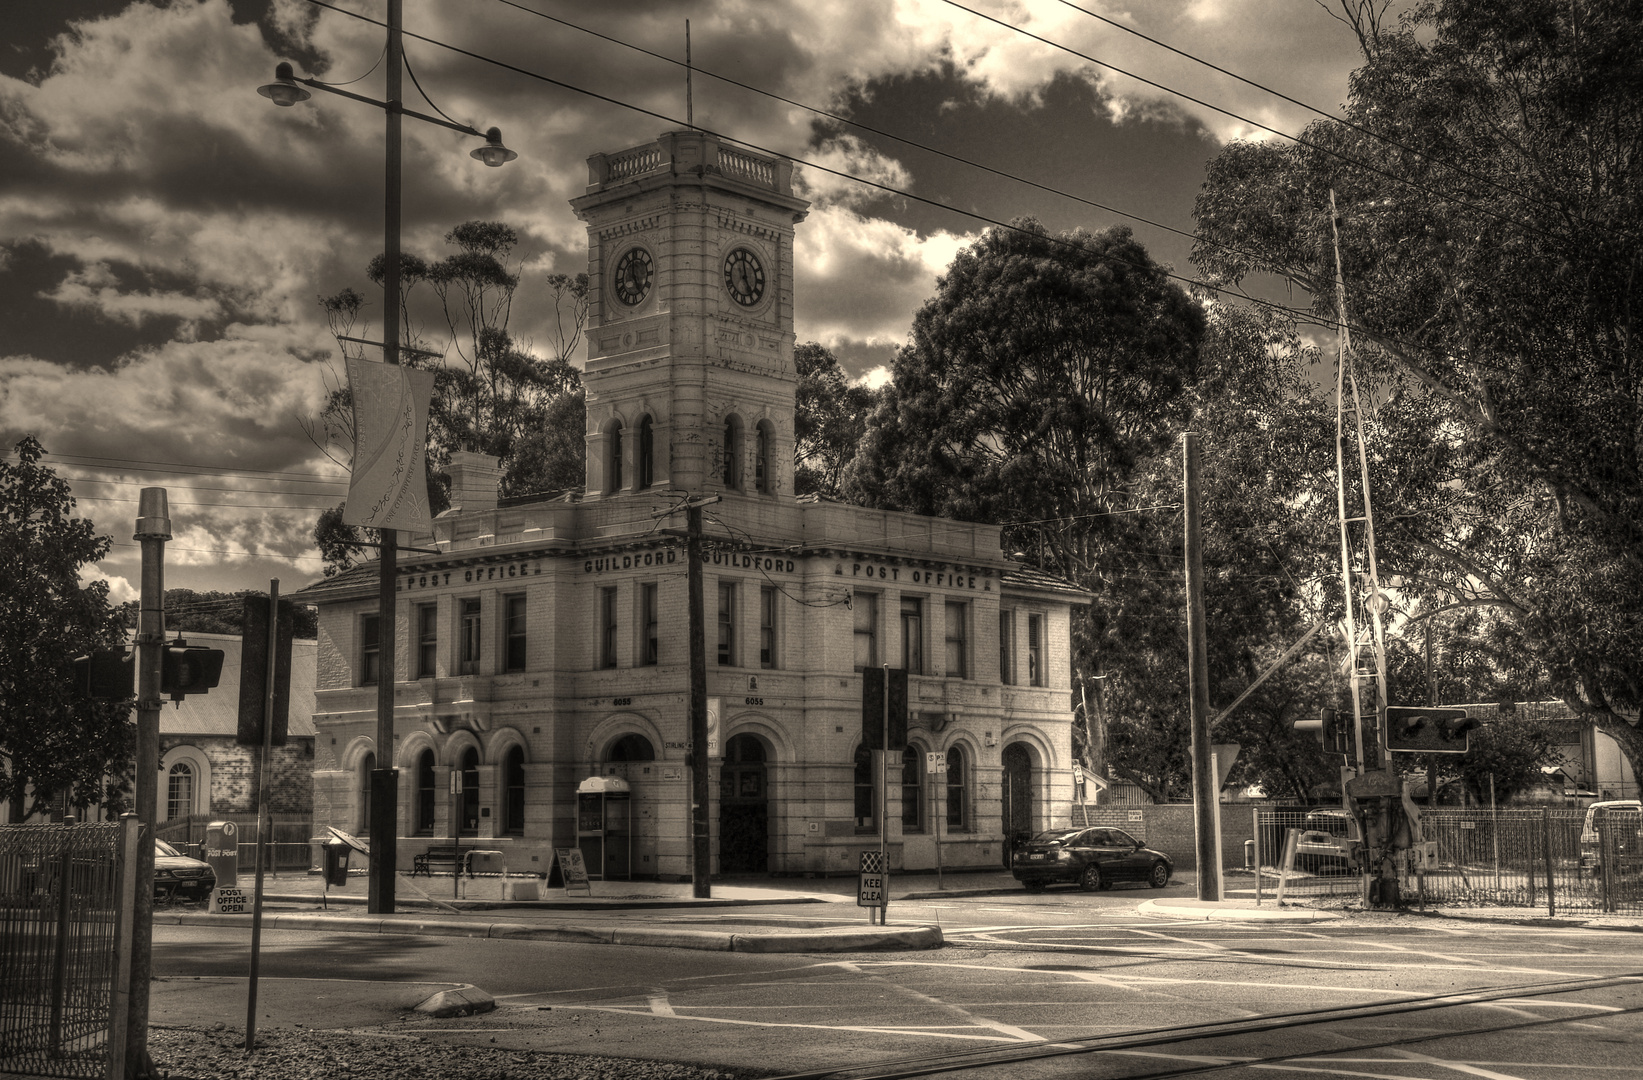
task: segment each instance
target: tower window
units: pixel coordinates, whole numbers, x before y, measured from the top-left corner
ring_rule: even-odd
[[[637,456],[637,488],[649,488],[655,481],[654,456],[654,427],[652,418],[648,415],[641,418],[639,425]]]
[[[608,448],[609,478],[606,489],[608,494],[621,491],[623,487],[623,442],[621,421],[613,421],[608,434]]]
[[[742,430],[740,418],[734,415],[726,417],[723,439],[722,454],[723,481],[726,487],[732,490],[741,490],[742,484],[741,465],[742,443]]]
[[[773,463],[771,450],[772,442],[772,426],[769,421],[760,421],[756,427],[754,466],[756,491],[761,494],[770,494],[774,488],[774,480],[772,475]]]

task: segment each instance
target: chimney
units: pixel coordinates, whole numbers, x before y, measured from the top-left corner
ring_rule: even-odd
[[[451,482],[450,494],[451,509],[463,512],[493,510],[497,507],[499,482],[502,474],[498,457],[466,451],[453,451],[448,469]]]

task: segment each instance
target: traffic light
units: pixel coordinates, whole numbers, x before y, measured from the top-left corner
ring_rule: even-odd
[[[1350,725],[1339,712],[1326,706],[1320,709],[1318,719],[1296,721],[1294,725],[1296,730],[1316,732],[1326,754],[1347,757],[1352,756],[1352,739]]]
[[[1468,731],[1478,726],[1479,721],[1469,717],[1464,709],[1437,708],[1387,707],[1387,747],[1390,751],[1428,753],[1465,753],[1469,747]]]
[[[178,701],[189,694],[203,694],[218,685],[224,660],[224,651],[203,646],[190,646],[180,639],[162,647],[160,692]]]
[[[904,669],[869,668],[863,671],[863,707],[862,743],[868,749],[885,749],[884,730],[886,674],[889,682],[889,714],[890,734],[887,749],[899,752],[906,747],[908,722],[908,672]]]
[[[241,663],[236,741],[239,745],[260,746],[264,743],[263,723],[267,705],[267,690],[269,638],[268,617],[269,597],[265,594],[254,594],[244,597]],[[293,607],[282,597],[274,646],[276,658],[274,675],[273,722],[268,741],[270,746],[283,746],[287,742],[293,630]]]
[[[73,660],[75,686],[83,695],[96,700],[120,700],[135,696],[135,657],[122,649],[97,649],[90,654],[77,657]]]

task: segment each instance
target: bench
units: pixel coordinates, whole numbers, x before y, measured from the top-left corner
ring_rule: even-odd
[[[413,857],[413,866],[410,876],[420,874],[431,876],[433,864],[448,865],[453,875],[457,870],[460,858],[472,848],[459,848],[453,845],[434,845]]]

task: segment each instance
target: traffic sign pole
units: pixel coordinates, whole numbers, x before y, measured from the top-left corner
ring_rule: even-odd
[[[938,778],[945,778],[945,756],[937,752],[927,752],[926,758],[928,782],[931,789],[931,819],[934,838],[938,878],[938,890],[944,889],[942,846],[940,827],[941,818],[940,809],[940,788],[945,785],[938,783]]]

